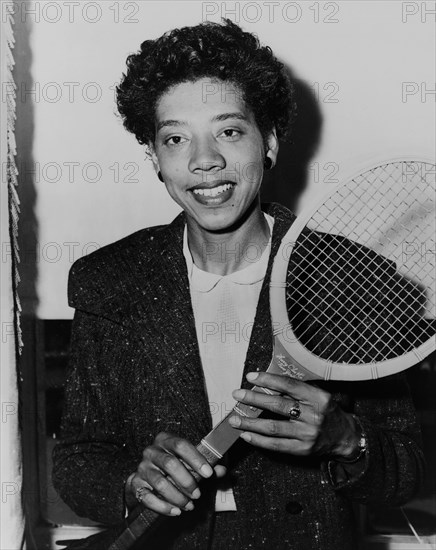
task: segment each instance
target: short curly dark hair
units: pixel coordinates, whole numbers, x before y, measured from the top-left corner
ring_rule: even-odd
[[[292,82],[285,71],[282,63],[277,60],[269,47],[261,46],[256,36],[244,31],[230,20],[224,18],[223,23],[205,22],[195,26],[171,30],[155,40],[143,41],[140,52],[127,56],[127,70],[117,88],[117,106],[125,128],[135,135],[140,144],[155,143],[155,110],[159,99],[168,89],[179,83],[193,81],[206,77],[233,83],[242,92],[243,98],[252,111],[264,139],[275,126],[278,138],[286,139],[290,132],[291,124],[295,114],[294,90]]]

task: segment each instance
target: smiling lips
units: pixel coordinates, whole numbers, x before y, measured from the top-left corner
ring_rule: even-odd
[[[223,193],[228,190],[234,185],[230,183],[225,183],[212,188],[199,188],[193,189],[193,193],[197,195],[207,196],[208,197],[215,197],[222,193]]]
[[[226,202],[233,195],[233,191],[236,183],[231,181],[224,181],[226,182],[212,183],[214,182],[200,184],[199,186],[190,189],[196,201],[205,206],[217,206]]]

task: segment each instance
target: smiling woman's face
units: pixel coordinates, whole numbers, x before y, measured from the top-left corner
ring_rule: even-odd
[[[189,221],[208,231],[228,230],[244,215],[257,196],[261,185],[265,153],[263,139],[252,113],[244,101],[239,90],[230,83],[203,78],[194,82],[184,82],[173,87],[160,98],[156,111],[156,130],[155,143],[152,149],[154,165],[162,174],[168,192],[187,214]],[[272,134],[268,141],[276,145],[276,139]]]

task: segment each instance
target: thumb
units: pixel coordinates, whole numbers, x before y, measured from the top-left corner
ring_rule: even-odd
[[[221,478],[225,476],[227,472],[227,468],[225,466],[221,465],[216,465],[214,468],[215,474],[217,478]]]

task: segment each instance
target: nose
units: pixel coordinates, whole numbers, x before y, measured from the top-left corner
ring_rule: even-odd
[[[202,141],[196,144],[192,152],[189,162],[189,170],[194,173],[199,172],[213,172],[219,169],[225,168],[226,164],[225,158],[223,156],[219,151],[216,144],[209,140]]]

